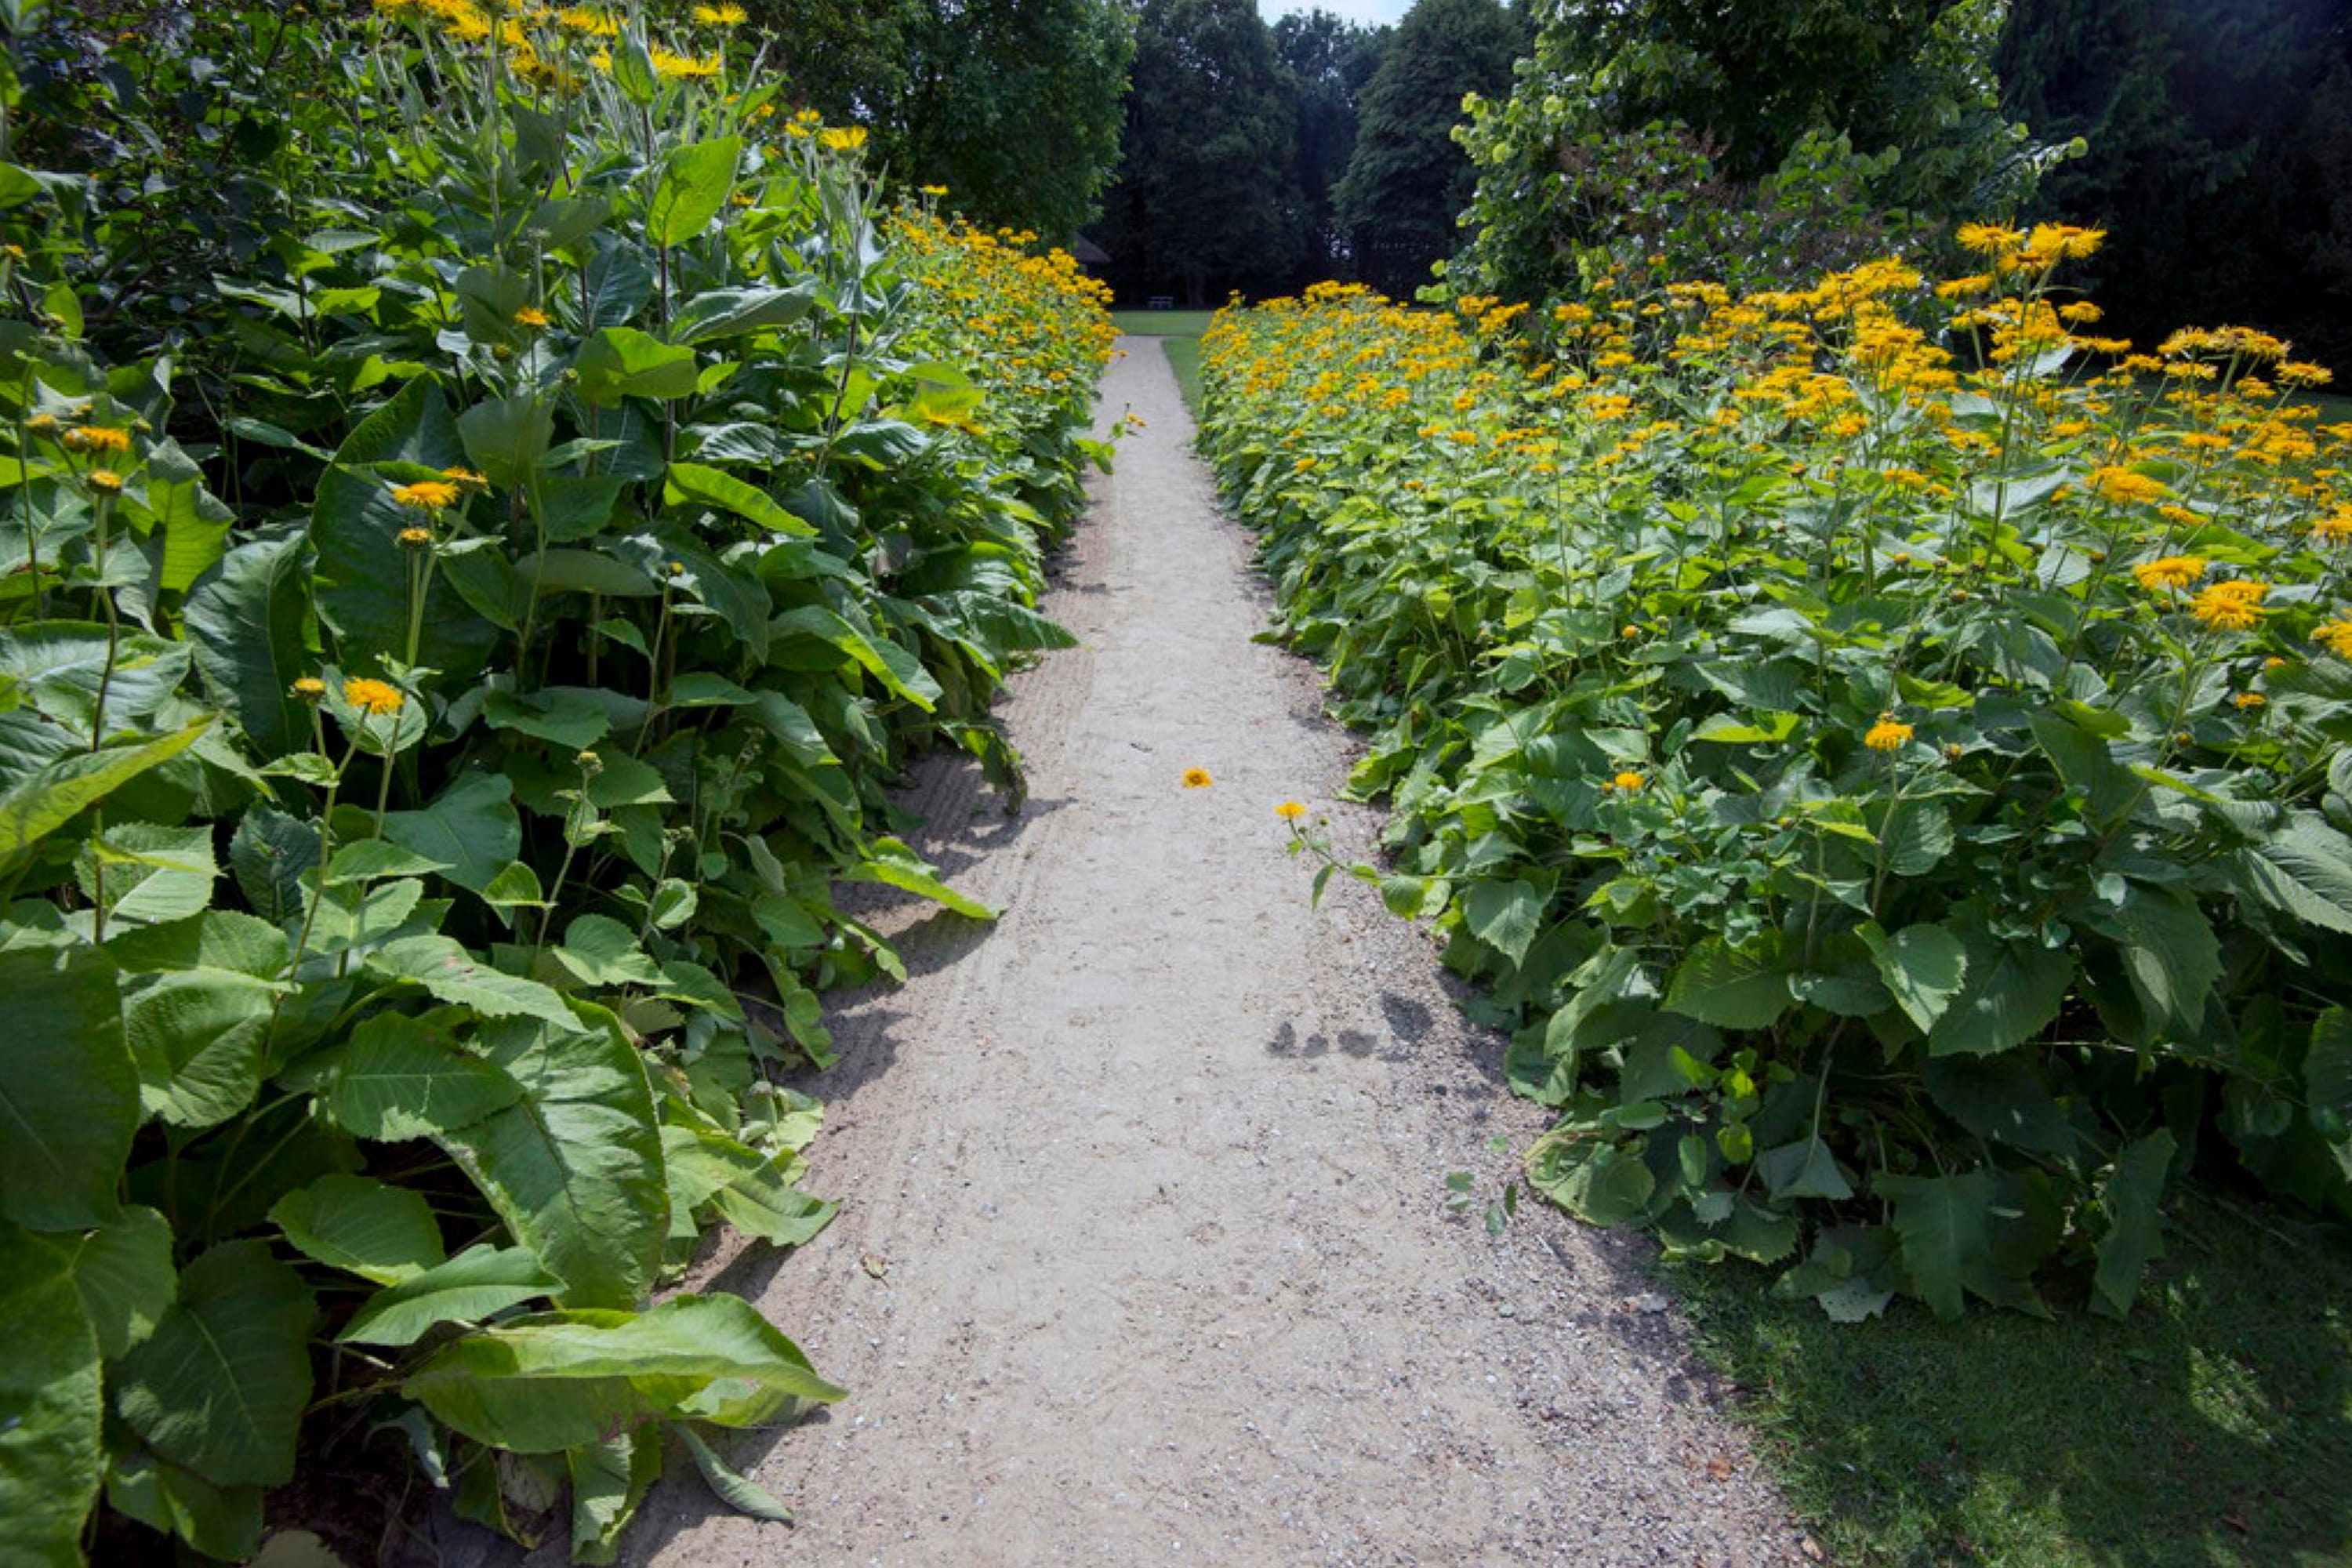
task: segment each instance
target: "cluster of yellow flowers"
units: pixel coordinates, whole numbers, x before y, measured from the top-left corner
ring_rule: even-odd
[[[911,275],[925,284],[933,305],[921,330],[928,351],[971,368],[984,392],[976,414],[965,416],[942,409],[932,420],[986,433],[1020,426],[1031,412],[1049,415],[1091,396],[1096,370],[1110,357],[1117,332],[1108,314],[1108,286],[1087,275],[1072,255],[1056,248],[1037,251],[1035,234],[1018,230],[988,231],[927,210],[903,209],[890,225],[893,246]]]

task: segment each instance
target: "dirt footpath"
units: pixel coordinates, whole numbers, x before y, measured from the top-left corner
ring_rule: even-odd
[[[1590,1232],[1532,1202],[1500,1238],[1445,1208],[1447,1173],[1475,1171],[1479,1208],[1514,1168],[1488,1140],[1526,1146],[1544,1120],[1500,1085],[1501,1042],[1465,1026],[1446,999],[1431,944],[1349,881],[1310,913],[1308,867],[1286,858],[1276,805],[1294,796],[1329,815],[1342,853],[1364,852],[1376,815],[1331,803],[1351,761],[1348,735],[1322,719],[1312,668],[1252,639],[1268,615],[1244,531],[1220,515],[1160,343],[1131,339],[1103,386],[1102,422],[1141,414],[1045,607],[1084,640],[1019,679],[1005,718],[1031,768],[1032,799],[1013,818],[957,766],[928,769],[912,804],[932,818],[921,846],[962,887],[1007,910],[994,930],[906,904],[877,911],[903,942],[910,983],[849,999],[836,1024],[844,1061],[808,1085],[830,1104],[808,1185],[848,1201],[834,1226],[794,1258],[746,1259],[716,1281],[754,1298],[851,1396],[808,1425],[737,1442],[733,1457],[799,1514],[790,1528],[728,1515],[688,1469],[650,1500],[623,1561],[705,1568],[741,1564],[1522,1563],[1738,1565],[1801,1561],[1784,1510],[1684,1351],[1677,1322],[1642,1270],[1640,1243]],[[1210,770],[1213,787],[1183,789],[1188,767]]]

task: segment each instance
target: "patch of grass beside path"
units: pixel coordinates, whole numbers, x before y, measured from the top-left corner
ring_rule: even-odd
[[[1186,405],[1197,420],[1201,411],[1202,377],[1200,342],[1195,337],[1171,338],[1164,339],[1161,345],[1171,363]]]
[[[1112,311],[1112,320],[1120,332],[1131,335],[1196,339],[1206,328],[1213,312],[1206,310],[1130,310]]]
[[[2046,1322],[1972,1304],[1964,1321],[1945,1325],[1908,1300],[1865,1325],[1834,1325],[1812,1303],[1775,1300],[1761,1272],[1747,1265],[1672,1268],[1705,1357],[1742,1388],[1739,1407],[1794,1506],[1845,1568],[2333,1568],[2352,1563],[2352,1239],[2342,1230],[2193,1196],[2181,1203],[2164,1260],[2127,1323],[2087,1315],[2079,1300],[2051,1300],[2059,1316]]]

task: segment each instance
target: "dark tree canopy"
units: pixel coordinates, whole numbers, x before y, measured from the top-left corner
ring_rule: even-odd
[[[866,125],[874,139],[874,162],[904,184],[937,184],[950,187],[951,206],[984,222],[1029,227],[1065,243],[1090,218],[1118,158],[1121,100],[1133,47],[1130,16],[1119,0],[767,0],[756,12],[801,100],[837,123]]]
[[[1457,217],[1469,204],[1476,181],[1471,163],[1452,138],[1467,93],[1501,93],[1511,84],[1513,63],[1528,44],[1528,27],[1518,14],[1495,0],[1421,0],[1399,25],[1360,98],[1354,154],[1335,195],[1336,219],[1352,236],[1360,277],[1389,292],[1409,292],[1457,242]]]
[[[1327,11],[1318,9],[1281,16],[1273,27],[1276,54],[1288,72],[1297,108],[1296,181],[1303,220],[1302,246],[1296,264],[1299,283],[1353,274],[1352,242],[1334,213],[1334,194],[1356,150],[1358,100],[1378,68],[1391,29],[1368,29]]]

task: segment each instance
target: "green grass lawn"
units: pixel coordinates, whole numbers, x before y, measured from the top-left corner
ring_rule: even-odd
[[[1200,345],[1197,337],[1171,337],[1164,340],[1161,345],[1176,375],[1185,404],[1197,419],[1201,410],[1201,377]]]
[[[2341,1230],[2196,1197],[2182,1203],[2168,1249],[2129,1322],[2104,1320],[2051,1291],[2054,1322],[1972,1305],[1964,1321],[1945,1325],[1908,1300],[1865,1325],[1832,1324],[1812,1303],[1775,1300],[1761,1272],[1744,1265],[1673,1268],[1706,1357],[1741,1386],[1740,1408],[1796,1508],[1846,1568],[2338,1568],[2352,1563],[2352,1240]]]
[[[1112,320],[1121,332],[1132,335],[1196,339],[1206,327],[1213,312],[1206,310],[1129,310],[1112,311]]]

